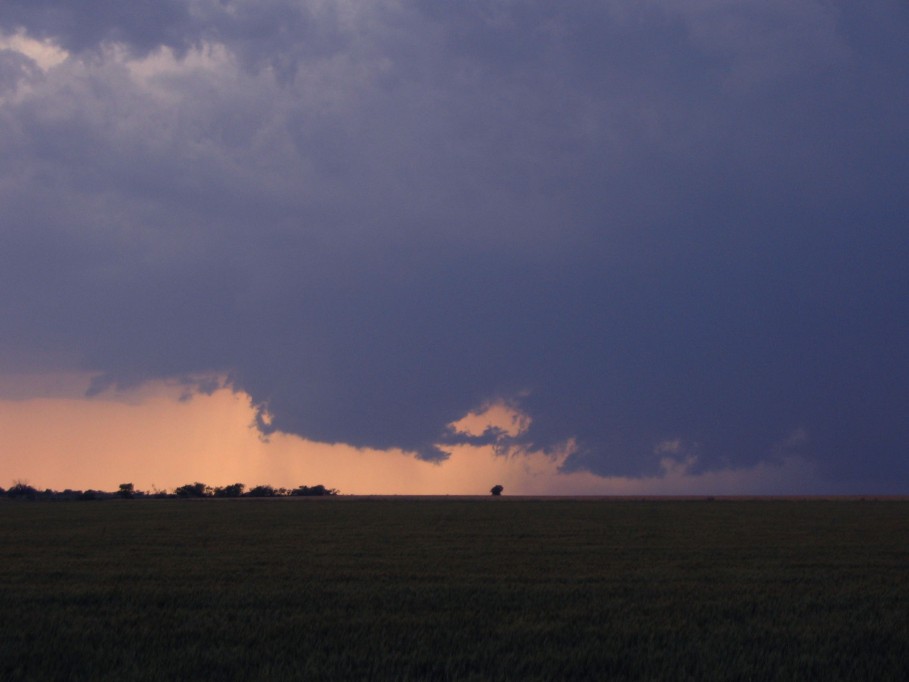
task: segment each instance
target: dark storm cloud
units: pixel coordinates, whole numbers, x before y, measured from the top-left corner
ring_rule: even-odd
[[[68,3],[55,0],[8,0],[0,9],[0,22],[10,29],[24,30],[34,37],[51,39],[69,52],[78,53],[93,52],[103,45],[115,43],[127,47],[133,54],[144,55],[163,46],[181,54],[207,40],[223,41],[251,67],[270,66],[284,77],[292,77],[300,60],[336,52],[345,45],[337,24],[337,10],[334,3],[313,3],[266,0],[261,2],[222,2],[218,0],[134,0],[128,3],[117,0],[76,0]]]
[[[902,2],[666,2],[651,3],[548,2],[402,3],[209,2],[125,3],[4,2],[0,28],[52,41],[72,55],[46,72],[19,51],[0,51],[0,268],[2,336],[8,350],[73,351],[98,375],[93,390],[173,376],[210,392],[212,376],[225,373],[265,409],[260,426],[328,442],[416,451],[433,459],[458,440],[553,450],[572,437],[579,447],[567,466],[607,474],[653,474],[666,454],[694,455],[703,471],[798,455],[815,459],[830,489],[906,489],[909,287],[906,272],[909,163],[909,18]],[[445,425],[496,398],[516,404],[533,418],[529,431],[514,442],[499,432],[459,437]]]
[[[188,36],[184,33],[190,20],[190,4],[179,0],[138,0],[128,3],[111,0],[76,0],[72,2],[61,2],[53,0],[8,0],[0,10],[0,20],[6,28],[23,28],[36,37],[52,38],[70,52],[96,48],[100,42],[115,40],[144,51],[153,49],[162,44],[183,47]]]

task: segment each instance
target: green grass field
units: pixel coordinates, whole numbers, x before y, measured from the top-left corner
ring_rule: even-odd
[[[318,499],[0,503],[0,676],[3,680],[190,679],[417,680],[909,680],[909,501],[666,501],[322,498]]]

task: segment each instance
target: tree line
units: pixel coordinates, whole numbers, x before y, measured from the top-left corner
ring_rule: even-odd
[[[302,485],[295,488],[274,487],[270,485],[258,485],[248,489],[243,483],[236,483],[224,486],[212,487],[200,482],[196,482],[177,487],[171,491],[155,489],[151,491],[137,490],[133,483],[122,483],[116,491],[66,489],[62,491],[49,489],[40,490],[23,481],[17,481],[8,489],[0,488],[0,497],[30,500],[46,499],[57,500],[84,500],[162,498],[224,498],[311,497],[335,496],[339,494],[338,489],[328,488],[321,484],[312,486]]]

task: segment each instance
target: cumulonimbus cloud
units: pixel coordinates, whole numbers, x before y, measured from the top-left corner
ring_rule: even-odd
[[[94,390],[157,378],[222,376],[262,407],[261,428],[365,447],[400,448],[437,459],[460,437],[446,426],[492,400],[512,403],[532,419],[514,446],[555,451],[570,438],[577,446],[563,466],[617,476],[652,475],[661,467],[660,443],[696,444],[698,471],[729,469],[777,457],[778,444],[796,430],[806,435],[790,455],[817,459],[819,472],[838,484],[891,486],[908,472],[899,455],[909,443],[905,404],[909,312],[905,289],[909,59],[907,10],[898,2],[617,3],[434,3],[206,2],[116,3],[8,0],[0,9],[0,209],[0,357],[53,356],[97,373]],[[40,58],[40,49],[57,49],[61,60]]]

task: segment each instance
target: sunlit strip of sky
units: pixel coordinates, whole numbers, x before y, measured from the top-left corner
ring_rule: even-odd
[[[278,433],[266,440],[252,427],[255,413],[247,396],[224,390],[186,400],[181,386],[154,385],[140,391],[87,401],[77,396],[60,395],[64,387],[60,378],[31,377],[32,390],[46,396],[24,400],[0,399],[0,431],[3,435],[0,468],[12,481],[26,481],[39,489],[116,490],[120,483],[132,482],[139,491],[172,490],[179,485],[200,481],[216,487],[238,482],[290,488],[321,483],[347,494],[438,494],[483,495],[494,484],[503,484],[508,495],[641,495],[831,493],[830,486],[818,481],[810,463],[793,458],[751,468],[692,474],[689,461],[675,457],[670,443],[658,475],[644,478],[602,477],[586,472],[560,472],[568,451],[548,456],[541,453],[497,454],[492,446],[457,445],[446,463],[429,462],[398,452],[359,450],[349,446],[318,444]],[[467,415],[455,427],[478,435],[491,425],[511,430],[520,417],[504,406],[492,406],[482,414]],[[71,386],[81,385],[85,377],[71,377]]]

